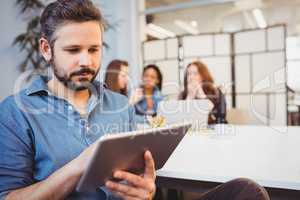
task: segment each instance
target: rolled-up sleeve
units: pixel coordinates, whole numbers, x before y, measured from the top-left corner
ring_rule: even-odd
[[[6,196],[10,191],[25,187],[30,185],[34,183],[33,177],[33,173],[34,165],[33,166],[34,152],[32,142],[32,137],[27,122],[22,114],[10,100],[0,104],[0,111],[1,109],[0,118],[0,200],[4,200]]]

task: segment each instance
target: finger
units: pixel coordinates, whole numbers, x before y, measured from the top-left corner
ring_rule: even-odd
[[[144,177],[148,179],[152,179],[155,180],[156,176],[155,165],[154,160],[150,151],[146,151],[144,155],[145,163],[145,170]]]
[[[150,193],[148,192],[143,190],[127,185],[119,183],[116,183],[111,181],[107,181],[106,183],[106,187],[114,192],[127,196],[134,197],[136,197],[143,198],[148,196],[146,195]]]
[[[142,177],[125,171],[117,171],[113,174],[114,178],[115,178],[123,180],[125,180],[129,183],[137,187],[142,188],[146,188],[148,187],[147,184],[146,180]]]

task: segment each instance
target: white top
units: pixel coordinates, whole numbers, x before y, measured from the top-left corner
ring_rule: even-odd
[[[277,127],[255,126],[243,126],[224,125],[217,126],[216,130],[193,132],[189,133],[183,140],[177,148],[163,168],[157,172],[158,176],[170,177],[203,181],[220,182],[225,182],[237,178],[249,178],[254,180],[263,186],[276,188],[300,190],[300,156],[297,154],[300,153],[300,127]]]

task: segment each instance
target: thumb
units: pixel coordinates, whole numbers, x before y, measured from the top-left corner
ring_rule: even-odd
[[[153,179],[157,178],[156,177],[155,166],[154,160],[150,151],[146,151],[144,155],[145,165],[145,167],[144,178]]]

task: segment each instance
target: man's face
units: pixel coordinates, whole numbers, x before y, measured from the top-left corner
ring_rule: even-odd
[[[56,78],[69,88],[73,90],[84,90],[89,88],[91,83],[96,77],[100,69],[101,60],[102,52],[102,32],[99,23],[95,21],[90,21],[81,23],[73,22],[65,24],[58,28],[55,34],[55,38],[56,38],[53,49],[53,54],[51,60],[52,67]]]

